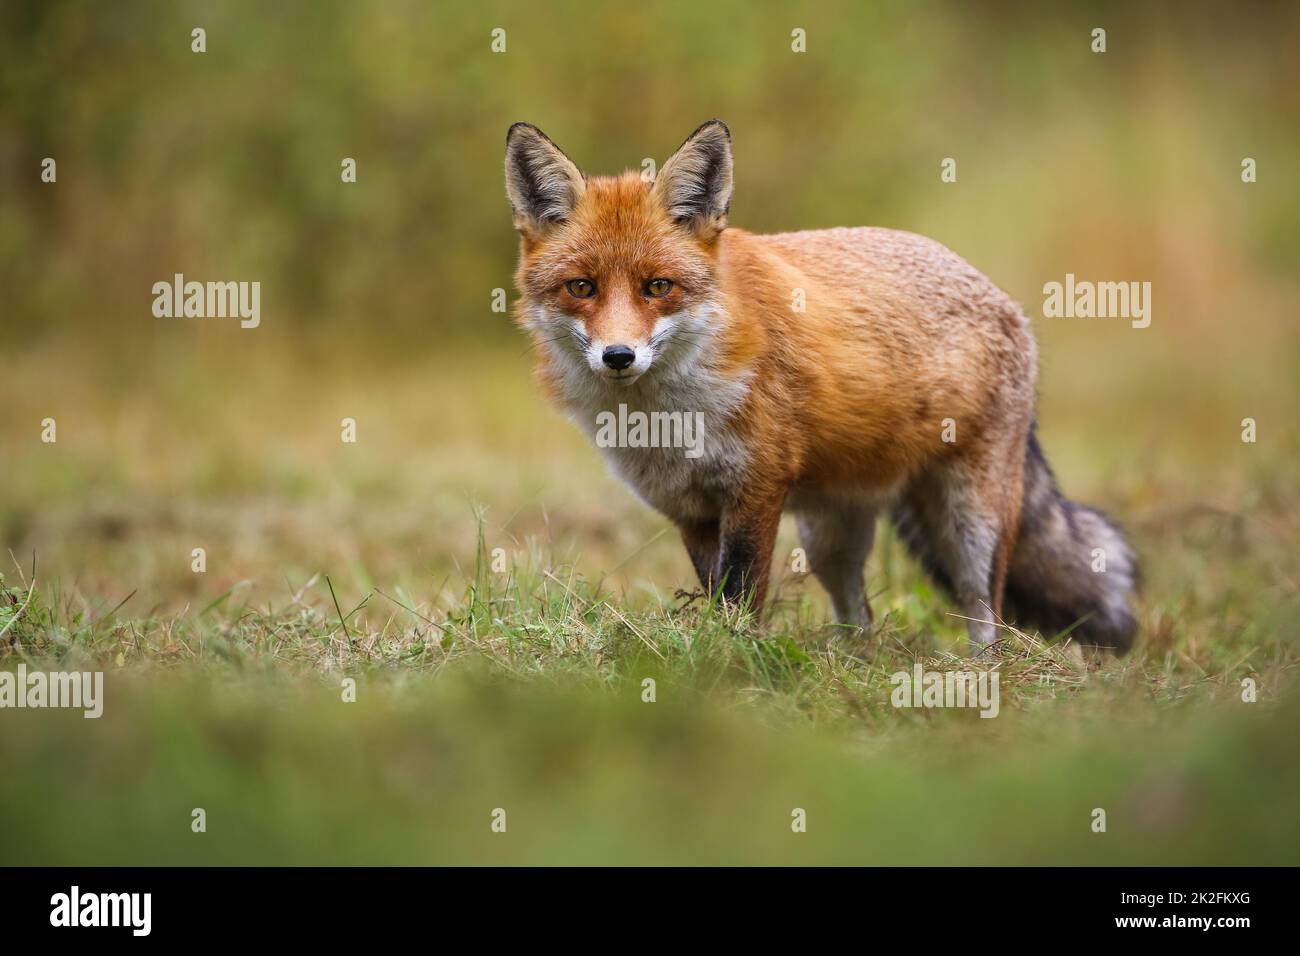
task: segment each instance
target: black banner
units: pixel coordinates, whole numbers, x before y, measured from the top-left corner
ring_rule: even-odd
[[[468,916],[495,939],[503,928],[515,927],[541,936],[564,932],[565,923],[585,938],[602,923],[616,933],[654,931],[678,924],[697,935],[703,927],[699,907],[751,899],[759,912],[747,931],[745,919],[726,919],[726,936],[733,941],[768,926],[775,906],[795,922],[824,915],[871,915],[855,932],[888,924],[924,926],[937,918],[991,927],[1013,921],[1017,932],[1048,932],[1069,938],[1129,935],[1183,940],[1196,935],[1230,942],[1256,929],[1284,931],[1283,892],[1294,876],[1286,869],[870,869],[813,873],[771,869],[736,869],[724,874],[627,868],[614,875],[576,870],[557,879],[522,869],[324,868],[86,868],[0,870],[5,902],[5,939],[76,937],[78,944],[145,941],[233,943],[247,940],[340,943],[406,936],[414,926],[446,921],[463,930]]]

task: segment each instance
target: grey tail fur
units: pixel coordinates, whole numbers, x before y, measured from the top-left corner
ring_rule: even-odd
[[[1081,644],[1107,647],[1122,655],[1132,647],[1137,625],[1128,600],[1141,584],[1137,557],[1117,526],[1100,511],[1069,501],[1061,493],[1032,428],[1026,452],[1024,489],[1020,529],[1008,569],[1003,618],[1020,626],[1032,626],[1049,636],[1065,631]]]

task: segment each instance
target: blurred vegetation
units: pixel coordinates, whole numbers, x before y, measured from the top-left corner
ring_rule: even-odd
[[[158,322],[149,313],[151,283],[179,271],[198,278],[256,278],[263,282],[269,334],[324,348],[438,349],[448,333],[505,333],[505,323],[489,311],[490,289],[508,285],[514,248],[499,170],[505,129],[518,118],[538,123],[589,171],[608,172],[663,158],[703,119],[720,115],[734,130],[737,161],[733,223],[759,232],[871,223],[930,233],[957,249],[1036,310],[1042,283],[1063,273],[1151,279],[1158,290],[1156,326],[1232,324],[1241,332],[1292,297],[1298,233],[1296,58],[1300,14],[1293,5],[1103,5],[1066,11],[1035,4],[480,3],[107,3],[29,1],[8,3],[0,15],[0,166],[6,199],[0,217],[0,278],[11,296],[3,321],[26,340],[69,330],[119,343],[121,356],[139,355],[144,341],[182,350],[196,335],[191,323]],[[1260,182],[1246,189],[1237,176],[1245,154],[1260,161]],[[38,164],[47,155],[59,161],[58,185],[41,184]],[[958,185],[939,183],[939,159],[958,158]],[[1108,52],[1091,54],[1089,31],[1100,24],[1108,29]],[[340,160],[357,159],[358,183],[340,183]],[[807,30],[808,53],[791,53],[790,31]],[[207,30],[207,53],[190,52],[190,30]],[[507,52],[490,52],[490,30],[506,29]]]
[[[1294,699],[1283,713],[1211,711],[1169,714],[1159,725],[1098,699],[1063,726],[1058,706],[991,719],[922,721],[915,733],[848,750],[806,730],[777,734],[759,732],[750,718],[665,692],[657,704],[640,704],[631,686],[622,697],[565,695],[482,680],[442,682],[437,689],[361,685],[357,703],[345,705],[332,693],[247,676],[234,683],[176,683],[144,693],[121,677],[112,689],[116,720],[84,721],[79,714],[20,712],[0,741],[0,761],[32,772],[11,776],[0,790],[5,864],[620,864],[988,865],[993,864],[1294,865],[1300,837],[1292,797],[1300,780]],[[191,833],[191,810],[205,809],[207,832]],[[1090,829],[1095,807],[1107,810],[1107,833]],[[790,831],[795,807],[806,811],[806,833]],[[489,829],[496,808],[506,811],[506,833]]]
[[[1298,629],[1300,301],[1300,10],[1293,5],[1107,4],[1063,10],[1032,4],[847,3],[98,3],[18,1],[0,6],[0,590],[1,664],[109,668],[106,716],[0,712],[2,862],[1069,862],[1296,862],[1294,700]],[[1024,303],[1041,342],[1041,436],[1067,493],[1111,510],[1130,530],[1146,562],[1140,645],[1128,660],[1098,664],[1016,634],[997,661],[1010,689],[998,721],[889,709],[884,677],[914,659],[949,667],[963,630],[887,533],[870,561],[868,585],[883,626],[870,649],[835,649],[819,589],[787,568],[794,529],[781,530],[777,600],[764,642],[674,595],[694,577],[667,523],[634,501],[530,383],[528,344],[491,305],[493,288],[509,288],[516,250],[500,173],[505,128],[520,118],[538,124],[591,173],[662,161],[699,122],[714,115],[731,125],[737,158],[733,224],[759,232],[869,223],[930,234],[955,249]],[[1152,282],[1153,324],[1041,317],[1042,285],[1065,276]],[[180,271],[189,279],[261,281],[263,323],[153,318],[151,285]],[[487,812],[512,808],[510,841],[489,842]],[[1092,806],[1114,807],[1111,840],[1086,830]],[[190,807],[209,808],[212,840],[192,842]],[[1258,713],[1236,703],[1243,676],[1261,681]],[[808,840],[790,844],[791,806],[809,809]],[[340,675],[364,679],[357,705],[337,703]],[[507,551],[510,571],[484,578],[483,554]],[[661,676],[660,703],[639,704],[640,679]],[[358,420],[358,444],[339,442],[340,418]],[[1108,52],[1089,52],[1092,27],[1108,29]],[[939,182],[942,158],[957,158],[958,182]],[[342,158],[358,160],[358,183],[340,182]],[[1240,182],[1244,156],[1258,160],[1259,182]],[[807,30],[808,53],[790,53],[792,28]],[[58,183],[39,181],[44,157],[58,160]],[[189,51],[193,27],[207,29],[207,53]],[[58,443],[39,441],[44,418],[58,420]],[[1244,417],[1258,420],[1258,442],[1239,440]],[[191,572],[191,549],[202,546],[209,570]],[[507,30],[507,53],[489,50],[496,27]]]

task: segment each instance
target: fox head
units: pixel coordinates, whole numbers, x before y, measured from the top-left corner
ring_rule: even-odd
[[[523,297],[518,318],[550,356],[563,365],[566,375],[613,387],[629,386],[653,369],[666,367],[701,349],[717,313],[716,240],[726,225],[732,186],[731,134],[723,123],[714,119],[696,129],[662,167],[652,183],[633,171],[614,177],[588,177],[539,129],[527,123],[514,123],[507,136],[505,167],[507,192],[522,247],[515,281]]]

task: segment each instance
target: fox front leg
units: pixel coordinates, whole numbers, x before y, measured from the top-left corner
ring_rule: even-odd
[[[696,521],[682,521],[678,523],[683,542],[701,584],[709,598],[716,591],[719,578],[720,524],[718,518]]]
[[[730,605],[751,607],[756,617],[761,617],[769,579],[771,561],[785,495],[785,489],[746,494],[724,511],[720,524],[718,574],[722,599]]]

